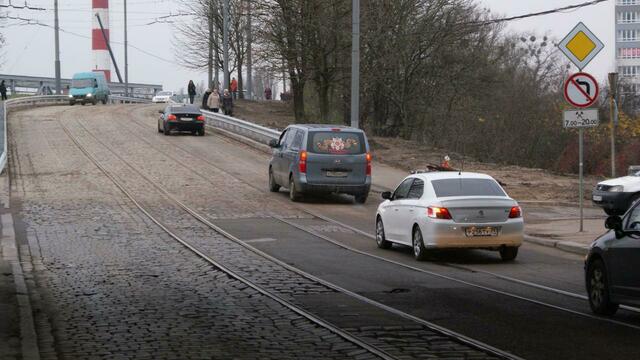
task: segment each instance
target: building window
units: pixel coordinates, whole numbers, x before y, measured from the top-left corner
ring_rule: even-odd
[[[640,57],[640,48],[620,48],[618,54],[618,59],[639,59]]]
[[[640,75],[640,66],[620,66],[618,69],[619,73],[623,76],[628,77],[634,77]]]
[[[617,5],[635,5],[639,4],[638,0],[617,0]]]
[[[618,41],[623,42],[633,41],[637,41],[638,37],[638,31],[636,30],[627,29],[625,30],[619,30],[618,33]]]
[[[623,12],[618,12],[618,23],[623,24],[634,23],[638,23],[640,19],[640,13],[638,12],[625,11]]]

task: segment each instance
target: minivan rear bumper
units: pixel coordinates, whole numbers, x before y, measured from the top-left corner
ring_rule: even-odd
[[[311,183],[307,182],[306,176],[303,175],[296,181],[296,185],[299,190],[304,193],[343,193],[353,195],[368,194],[371,187],[371,177],[367,175],[365,182],[361,184],[339,184]]]

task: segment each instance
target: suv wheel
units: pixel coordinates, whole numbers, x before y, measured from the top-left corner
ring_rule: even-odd
[[[298,191],[295,186],[295,180],[294,182],[293,178],[290,178],[289,188],[289,192],[290,200],[296,202],[300,201],[301,199],[301,193],[299,192]]]
[[[275,181],[273,175],[271,167],[269,170],[269,188],[270,192],[277,192],[279,191],[280,187]]]
[[[504,261],[510,261],[514,260],[517,256],[519,248],[517,247],[512,247],[504,246],[499,249],[501,259]]]
[[[386,240],[384,229],[384,226],[381,218],[378,218],[376,222],[376,242],[378,247],[382,249],[387,249],[391,248],[392,244],[392,243]]]
[[[423,238],[420,228],[417,225],[413,230],[412,240],[414,256],[416,260],[421,261],[426,260],[427,250],[424,245]]]
[[[600,315],[605,315],[609,316],[615,314],[618,309],[619,305],[611,302],[609,295],[609,286],[604,265],[601,260],[597,259],[592,262],[588,267],[587,280],[587,288],[590,306],[593,312]]]
[[[359,204],[365,204],[368,196],[368,194],[361,194],[359,195],[355,195],[355,202]]]

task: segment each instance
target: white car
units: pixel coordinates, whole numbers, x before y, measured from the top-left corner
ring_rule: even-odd
[[[524,237],[524,223],[521,209],[517,202],[508,196],[499,183],[490,176],[484,174],[459,172],[429,172],[411,175],[404,179],[394,192],[386,192],[381,195],[385,201],[379,205],[376,216],[376,240],[378,247],[388,249],[394,243],[412,246],[416,260],[424,260],[429,249],[447,249],[464,248],[498,250],[503,260],[507,261],[515,259]]]
[[[624,215],[634,202],[640,200],[640,169],[635,168],[630,168],[630,175],[612,179],[598,183],[592,192],[592,200],[595,205],[603,208],[607,215]]]
[[[173,96],[174,95],[172,91],[160,91],[152,98],[152,102],[155,103],[168,103]]]

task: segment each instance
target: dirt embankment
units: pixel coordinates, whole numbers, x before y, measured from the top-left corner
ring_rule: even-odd
[[[569,174],[555,174],[546,170],[499,164],[481,163],[467,157],[463,162],[461,155],[449,153],[443,149],[437,149],[411,141],[395,138],[374,137],[369,136],[374,159],[385,164],[406,170],[419,169],[424,169],[427,164],[440,164],[446,154],[451,157],[451,166],[469,171],[487,173],[500,181],[511,196],[520,201],[540,202],[553,204],[568,203],[574,204],[578,202],[579,183],[577,175]],[[249,101],[239,100],[236,105],[235,113],[237,117],[275,129],[282,129],[295,121],[290,104],[277,101]],[[596,177],[585,177],[585,199],[590,199],[591,190],[596,183],[603,179]]]

